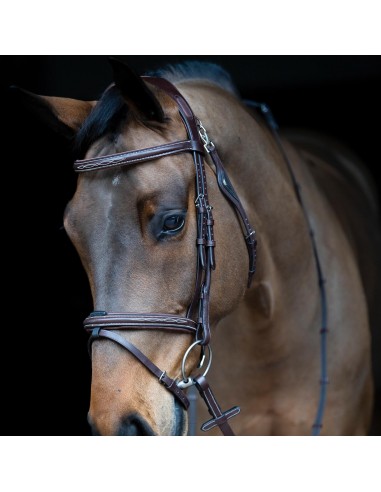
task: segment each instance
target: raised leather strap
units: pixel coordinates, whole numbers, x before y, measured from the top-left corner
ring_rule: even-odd
[[[155,314],[149,313],[145,314],[127,313],[118,313],[92,312],[84,321],[84,326],[85,330],[90,331],[97,327],[103,327],[111,330],[118,329],[122,329],[167,330],[172,332],[196,334],[197,330],[197,323],[188,318],[175,315],[163,314]]]
[[[168,376],[165,371],[160,369],[151,361],[134,345],[116,333],[111,331],[102,329],[98,327],[93,329],[92,334],[89,340],[89,346],[98,338],[107,338],[120,345],[127,350],[143,364],[152,374],[156,376],[165,387],[168,390],[179,400],[186,410],[187,410],[190,404],[188,399],[183,391],[177,386],[176,381]]]
[[[107,169],[124,165],[139,163],[185,152],[198,152],[204,155],[204,149],[199,140],[192,139],[188,140],[178,141],[148,148],[133,150],[115,154],[88,159],[74,161],[74,170],[77,172],[83,172]]]
[[[209,412],[213,418],[202,425],[200,430],[207,431],[217,426],[218,426],[223,434],[233,436],[235,435],[228,422],[229,419],[240,413],[240,408],[236,406],[225,412],[222,412],[209,385],[204,376],[199,375],[194,378],[195,385],[206,404]]]
[[[252,228],[247,215],[237,194],[228,176],[220,158],[214,145],[212,144],[207,150],[211,157],[216,169],[217,179],[219,188],[225,197],[231,202],[235,209],[239,218],[240,218],[245,231],[244,236],[248,252],[249,259],[248,289],[251,285],[252,279],[256,269],[256,245],[257,247],[256,232]]]

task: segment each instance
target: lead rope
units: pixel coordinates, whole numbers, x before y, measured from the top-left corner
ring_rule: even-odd
[[[312,228],[302,196],[301,191],[301,187],[296,178],[290,161],[284,148],[279,135],[279,127],[269,107],[264,103],[259,103],[245,99],[245,104],[260,110],[266,121],[273,135],[277,145],[283,157],[289,172],[296,196],[305,218],[311,241],[317,274],[320,296],[321,311],[320,346],[320,392],[318,405],[315,420],[312,426],[312,436],[319,436],[323,425],[324,412],[326,403],[327,386],[329,383],[327,367],[327,332],[328,334],[327,321],[328,315],[326,289],[325,286],[326,281],[323,274],[314,232]]]

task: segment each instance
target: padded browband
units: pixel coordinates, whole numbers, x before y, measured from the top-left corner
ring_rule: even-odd
[[[184,140],[143,149],[135,150],[88,159],[75,161],[74,166],[75,171],[78,172],[94,171],[143,162],[181,153],[186,152],[192,152],[196,151],[203,154],[204,150],[203,145],[198,140]]]

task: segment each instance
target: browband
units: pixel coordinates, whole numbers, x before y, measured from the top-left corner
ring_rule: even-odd
[[[135,164],[185,152],[196,152],[205,153],[202,144],[196,140],[184,140],[153,147],[137,150],[128,151],[90,159],[81,160],[77,160],[74,165],[75,172],[82,172],[99,170],[122,166],[123,165]]]

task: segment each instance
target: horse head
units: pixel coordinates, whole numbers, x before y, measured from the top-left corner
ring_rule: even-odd
[[[76,192],[63,214],[65,228],[79,255],[87,273],[93,298],[95,311],[106,313],[157,313],[187,318],[194,299],[198,273],[197,233],[197,201],[196,172],[191,152],[151,159],[141,164],[109,167],[79,174]],[[77,151],[83,162],[139,149],[154,148],[178,141],[186,141],[189,136],[175,100],[159,87],[135,75],[126,65],[113,60],[114,83],[106,89],[99,101],[86,101],[40,96],[24,93],[24,98],[55,128],[74,139]],[[185,435],[187,431],[187,417],[183,407],[133,355],[111,340],[102,337],[91,345],[92,379],[89,421],[94,433],[128,435]],[[238,304],[246,289],[247,277],[247,253],[240,225],[234,210],[219,191],[214,170],[206,164],[205,176],[215,219],[214,234],[216,263],[210,295],[209,317],[211,329]],[[184,355],[193,342],[192,333],[177,334],[163,330],[131,330],[116,331],[123,339],[132,344],[174,381],[181,380]],[[197,343],[186,359],[186,374],[192,374],[199,362],[202,349]],[[191,106],[195,113],[205,113],[204,104],[194,99]],[[224,124],[216,118],[210,126],[217,126]]]

